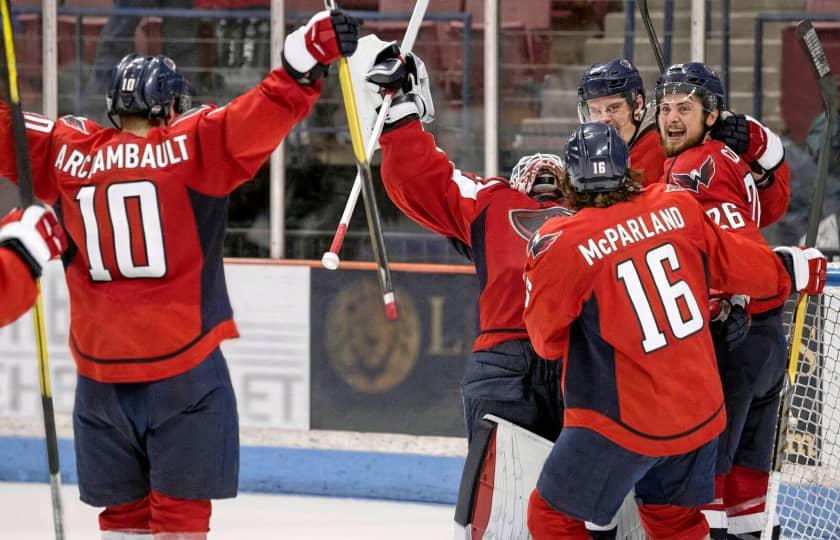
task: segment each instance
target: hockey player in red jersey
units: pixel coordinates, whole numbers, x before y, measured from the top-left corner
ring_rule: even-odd
[[[587,68],[583,74],[578,89],[578,114],[581,122],[604,122],[616,128],[630,149],[630,161],[633,169],[644,174],[642,181],[644,186],[660,181],[665,157],[654,122],[645,121],[647,111],[643,81],[637,68],[629,61],[623,58],[612,60],[602,64],[594,64]]]
[[[722,84],[716,74],[704,64],[688,63],[671,66],[659,79],[655,92],[658,127],[667,155],[665,180],[669,189],[687,192],[699,201],[708,215],[720,226],[761,245],[767,245],[758,228],[767,222],[765,200],[774,214],[787,206],[787,170],[783,162],[783,151],[777,137],[747,117],[733,117],[721,127],[721,115],[724,109]],[[724,539],[729,535],[758,538],[763,527],[764,500],[771,463],[778,405],[787,362],[785,333],[782,324],[782,310],[787,294],[757,295],[735,289],[736,297],[714,298],[711,315],[716,321],[715,343],[728,414],[728,425],[719,442],[715,504],[706,509],[713,538]],[[741,141],[740,155],[722,142],[712,138],[714,130],[737,133]],[[781,199],[784,204],[772,205]]]
[[[382,90],[398,89],[381,137],[383,183],[390,198],[406,215],[429,230],[453,239],[469,250],[481,288],[478,304],[479,332],[467,363],[461,387],[468,438],[472,439],[476,423],[486,414],[494,414],[553,441],[561,427],[562,406],[558,398],[556,366],[538,357],[529,342],[522,317],[525,293],[521,275],[528,238],[544,220],[551,216],[569,212],[561,205],[555,181],[562,170],[561,158],[550,153],[523,157],[514,169],[510,179],[500,177],[484,178],[459,170],[436,144],[434,137],[423,129],[421,120],[431,120],[433,109],[425,66],[416,56],[410,55],[403,61],[397,57],[399,51],[392,48],[378,54],[378,61],[368,73],[368,80]]]
[[[67,248],[67,241],[62,228],[53,212],[42,205],[36,204],[23,209],[14,209],[0,221],[0,327],[11,323],[32,307],[37,295],[35,279],[40,276],[44,265],[51,259],[58,257]]]
[[[589,539],[583,520],[605,523],[613,516],[630,490],[635,489],[643,525],[650,539],[706,539],[709,529],[698,505],[712,500],[716,439],[725,426],[724,399],[709,328],[708,286],[727,291],[739,291],[757,298],[788,296],[793,281],[810,293],[820,292],[825,280],[825,258],[816,250],[787,249],[779,256],[758,242],[723,230],[685,190],[668,191],[660,183],[641,189],[638,173],[628,171],[628,149],[615,129],[600,122],[577,127],[566,146],[566,172],[559,185],[574,215],[549,219],[530,240],[525,276],[528,294],[524,321],[539,356],[562,363],[562,386],[565,405],[565,425],[544,466],[529,504],[528,525],[534,540]]]
[[[254,88],[222,107],[191,107],[186,82],[169,57],[128,55],[114,68],[106,101],[108,113],[118,129],[105,128],[85,118],[69,115],[54,121],[32,113],[25,116],[36,197],[54,204],[72,244],[65,261],[71,311],[69,344],[79,372],[74,411],[74,430],[80,493],[84,503],[106,507],[98,521],[107,539],[149,535],[170,539],[203,539],[209,527],[211,499],[236,496],[238,472],[238,423],[235,397],[219,342],[238,335],[225,285],[222,251],[229,193],[252,177],[295,124],[306,116],[321,93],[321,79],[330,63],[356,49],[359,22],[336,11],[323,11],[285,38],[282,67],[272,71]],[[0,175],[15,179],[10,130],[0,131]],[[9,108],[0,107],[0,125],[9,126]]]

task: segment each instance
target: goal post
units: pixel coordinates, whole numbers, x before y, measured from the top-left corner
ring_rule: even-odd
[[[796,539],[819,539],[840,538],[840,263],[831,263],[829,267],[827,285],[823,294],[810,300],[805,321],[797,372],[793,387],[793,397],[788,417],[786,439],[781,469],[781,481],[775,506],[783,538]],[[785,310],[785,324],[789,332],[793,316],[793,302],[789,302]]]

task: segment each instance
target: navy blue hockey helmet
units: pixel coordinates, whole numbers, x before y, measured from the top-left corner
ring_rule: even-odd
[[[629,162],[629,152],[626,144],[616,129],[605,123],[584,123],[577,127],[569,138],[565,148],[565,162],[570,185],[577,193],[592,193],[616,191],[624,184]]]
[[[655,90],[655,99],[658,107],[664,95],[684,93],[690,95],[696,95],[702,99],[704,108],[708,112],[723,110],[725,106],[725,98],[723,85],[717,74],[708,66],[699,62],[691,62],[682,64],[675,64],[666,69],[657,82]]]
[[[182,75],[178,72],[174,61],[165,55],[143,56],[133,53],[125,56],[111,71],[111,81],[106,97],[106,102],[108,115],[120,115],[139,116],[151,119],[160,118],[166,119],[169,115],[170,105],[174,105],[174,112],[179,114],[191,108],[191,92],[188,84]]]
[[[578,92],[579,98],[583,101],[595,98],[619,94],[625,95],[634,91],[644,96],[643,81],[637,68],[628,60],[621,58],[604,63],[594,64],[588,67],[582,75]]]
[[[591,121],[587,108],[586,102],[591,99],[608,96],[619,95],[624,97],[631,108],[635,111],[637,96],[645,97],[643,81],[637,68],[628,59],[618,58],[605,63],[599,63],[593,64],[586,69],[582,75],[578,91],[578,115],[581,122]],[[638,118],[634,117],[638,122],[645,111],[642,110]]]

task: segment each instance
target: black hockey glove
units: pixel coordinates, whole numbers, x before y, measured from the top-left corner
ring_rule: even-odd
[[[434,106],[429,88],[429,79],[424,63],[419,58],[412,54],[407,54],[404,60],[398,56],[399,50],[395,47],[384,50],[380,53],[374,65],[366,75],[366,80],[379,88],[381,94],[394,92],[394,97],[383,128],[383,133],[417,119],[429,124],[434,118]]]
[[[720,140],[745,160],[750,166],[756,177],[755,183],[758,188],[765,188],[770,186],[775,179],[773,172],[782,162],[784,158],[784,149],[780,138],[756,120],[746,115],[723,111],[719,119],[711,130],[710,135],[713,139]]]
[[[746,308],[747,304],[746,297],[740,296],[734,296],[729,299],[724,298],[713,299],[712,305],[713,318],[711,322],[711,330],[716,339],[722,339],[727,345],[728,350],[732,351],[741,345],[747,336],[751,322],[751,317]],[[720,302],[720,306],[714,306],[715,302]]]

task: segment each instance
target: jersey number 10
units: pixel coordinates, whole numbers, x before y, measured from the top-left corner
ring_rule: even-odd
[[[106,206],[112,230],[114,255],[119,273],[125,278],[160,278],[166,274],[166,263],[157,192],[154,183],[145,180],[131,182],[111,184],[105,188]],[[95,281],[113,281],[111,271],[106,267],[103,259],[99,225],[95,211],[95,197],[98,186],[83,186],[75,196],[79,204],[85,231],[85,241],[91,279]],[[132,250],[132,237],[126,202],[131,199],[136,199],[139,204],[139,210],[145,254],[145,264],[136,265]]]
[[[655,286],[655,294],[648,294],[643,285],[634,260],[627,260],[617,265],[617,277],[623,282],[635,312],[643,334],[642,347],[647,354],[667,345],[666,337],[655,317],[650,301],[651,298],[658,298],[665,312],[668,325],[674,337],[682,339],[702,329],[704,324],[701,310],[687,282],[681,280],[671,283],[665,268],[666,262],[672,273],[680,269],[680,264],[673,244],[667,243],[647,252],[645,259],[645,264]],[[684,320],[680,308],[681,299],[688,311],[688,318]]]

